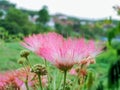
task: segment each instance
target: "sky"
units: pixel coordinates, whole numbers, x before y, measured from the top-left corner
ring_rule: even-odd
[[[118,5],[120,6],[120,0],[7,0],[17,5],[17,8],[22,8],[30,10],[37,10],[37,11],[41,9],[44,5],[48,6],[49,13],[52,14],[61,13],[71,16],[75,16],[79,18],[95,19],[99,19],[108,18],[111,16],[114,19],[119,19],[120,21],[120,16],[118,16],[116,12],[113,8],[113,6]]]

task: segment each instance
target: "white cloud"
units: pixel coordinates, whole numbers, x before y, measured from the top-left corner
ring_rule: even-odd
[[[94,18],[92,19],[101,18],[109,18],[107,17],[112,16],[114,18],[118,18],[119,20],[120,16],[118,17],[116,13],[113,9],[112,7],[115,5],[120,5],[120,0],[8,0],[10,1],[17,4],[17,7],[22,8],[24,8],[34,10],[39,10],[41,9],[43,5],[47,5],[50,13],[53,14],[59,12],[66,14],[75,16],[79,17]]]

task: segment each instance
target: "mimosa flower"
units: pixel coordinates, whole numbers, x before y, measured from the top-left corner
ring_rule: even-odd
[[[24,87],[22,86],[25,86],[25,81],[27,77],[28,74],[28,83],[29,87],[34,88],[35,88],[35,85],[38,84],[38,77],[35,77],[35,74],[31,73],[29,68],[28,67],[25,71],[23,68],[13,71],[11,71],[1,74],[0,75],[0,90],[6,90],[7,87],[7,89],[11,88],[16,90],[20,90],[18,89],[23,90],[27,90],[22,88]],[[42,78],[42,85],[45,86],[47,85],[47,77],[46,76],[42,76],[41,80]]]
[[[11,72],[13,71],[9,72],[11,71],[5,73],[1,75],[0,76],[0,85],[1,83],[0,88],[5,88],[3,90],[5,89],[6,90],[7,87],[9,90],[9,87],[13,87],[15,89],[21,88],[19,87],[21,86],[23,82],[20,80],[18,78],[15,74],[15,72]]]
[[[42,34],[30,36],[25,38],[23,43],[21,44],[25,47],[31,50],[41,57],[45,59],[64,72],[64,79],[63,90],[65,90],[66,83],[66,79],[67,71],[73,67],[76,64],[80,65],[85,63],[85,64],[89,65],[89,64],[94,62],[94,58],[99,52],[100,54],[100,49],[98,48],[96,48],[94,41],[91,40],[87,42],[83,38],[81,39],[74,38],[74,39],[71,38],[65,39],[60,35],[56,33],[50,33],[46,34]],[[81,73],[86,74],[86,73],[82,71]],[[41,88],[42,90],[42,87]]]
[[[100,50],[96,48],[94,41],[91,40],[87,42],[86,43],[85,39],[81,38],[83,39],[76,39],[78,38],[73,39],[71,38],[65,39],[60,35],[56,33],[50,33],[46,34],[41,34],[30,36],[25,38],[23,43],[21,44],[25,47],[33,51],[40,56],[44,58],[50,62],[58,68],[63,71],[66,71],[72,68],[72,66],[78,63],[81,63],[85,61],[87,57],[87,62],[90,62],[90,58],[88,61],[88,57],[90,57],[94,58],[100,51]]]
[[[62,70],[62,71],[71,69],[73,65],[83,63],[81,62],[86,62],[87,64],[96,62],[94,61],[94,57],[99,53],[100,53],[100,50],[96,48],[96,47],[93,41],[86,42],[83,38],[81,39],[75,39],[67,38],[69,39],[64,39],[60,41],[57,41],[56,39],[56,43],[51,40],[47,42],[45,47],[40,48],[40,50],[39,50],[40,52],[38,52],[39,55],[43,57],[61,70]]]

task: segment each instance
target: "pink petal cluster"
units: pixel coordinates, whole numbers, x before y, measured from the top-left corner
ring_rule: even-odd
[[[75,68],[74,70],[73,68],[69,71],[70,75],[72,75],[77,76],[77,72]]]
[[[24,42],[22,42],[22,44],[25,47],[31,50],[31,51],[35,51],[38,50],[38,48],[40,48],[42,45],[43,44],[43,40],[44,40],[44,35],[38,34],[38,35],[32,35],[32,36],[28,36],[28,37],[24,38]],[[25,42],[25,43],[24,43]]]
[[[22,85],[23,82],[20,80],[19,79],[16,72],[10,71],[3,74],[0,74],[0,90],[5,90],[10,88],[8,87],[11,87],[15,89],[18,89],[19,90],[21,85]]]
[[[79,39],[75,38],[71,39],[73,38],[68,38],[66,39],[64,38],[60,35],[56,33],[52,32],[53,33],[43,34],[39,34],[27,37],[24,40],[24,42],[22,42],[22,45],[27,48],[33,51],[40,56],[44,58],[50,62],[61,70],[63,70],[63,71],[71,69],[73,65],[80,63],[81,63],[86,60],[87,59],[86,58],[90,57],[94,58],[98,53],[100,53],[101,50],[98,48],[96,48],[95,43],[93,40],[91,40],[87,42],[83,38]],[[89,60],[86,61],[89,61],[90,63],[90,58]]]
[[[8,89],[12,90],[10,89],[17,90],[26,90],[25,83],[24,83],[27,77],[28,77],[28,83],[29,87],[34,88],[35,88],[35,85],[38,84],[38,77],[34,77],[37,76],[33,73],[31,73],[29,68],[25,70],[23,68],[18,70],[13,71],[5,72],[7,73],[0,74],[0,90],[10,90]],[[42,79],[42,84],[43,86],[47,86],[47,83],[48,81],[46,76],[43,76]]]

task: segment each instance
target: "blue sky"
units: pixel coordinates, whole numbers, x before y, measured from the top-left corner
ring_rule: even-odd
[[[11,2],[16,4],[17,6],[17,8],[24,8],[32,10],[39,10],[43,7],[41,6],[47,5],[48,7],[48,11],[49,9],[50,14],[60,13],[67,14],[67,15],[85,18],[96,19],[109,18],[111,16],[112,18],[119,19],[120,21],[120,16],[118,16],[114,9],[112,7],[116,5],[120,5],[120,0],[8,0]]]

